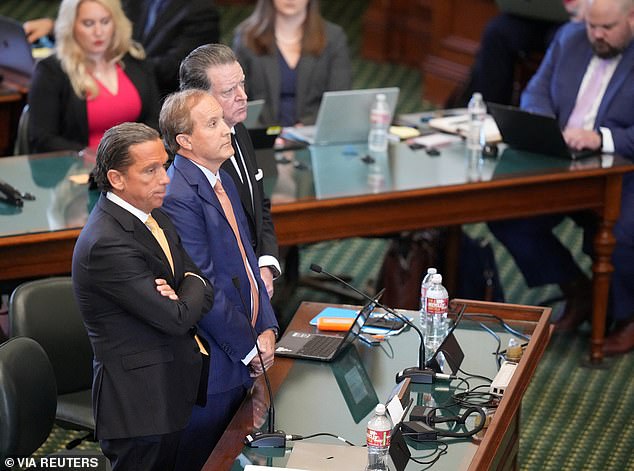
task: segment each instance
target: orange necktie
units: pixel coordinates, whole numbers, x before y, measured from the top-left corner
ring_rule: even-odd
[[[253,300],[252,307],[252,325],[255,326],[259,310],[259,302],[257,285],[249,265],[245,250],[240,236],[237,222],[230,199],[228,197],[219,179],[217,179],[214,188],[214,190],[220,202],[226,217],[234,233],[243,261],[244,266],[248,277],[251,289],[251,295]]]

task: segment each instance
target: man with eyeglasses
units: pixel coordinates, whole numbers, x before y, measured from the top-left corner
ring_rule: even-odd
[[[575,149],[595,149],[605,153],[615,153],[634,159],[634,0],[585,0],[585,23],[569,23],[562,28],[550,47],[541,66],[522,96],[521,105],[523,109],[557,117],[568,145]],[[513,255],[529,286],[558,283],[567,301],[563,315],[556,323],[556,331],[572,332],[583,322],[590,319],[592,311],[592,289],[590,281],[552,231],[567,215],[549,215],[525,219],[490,223],[489,227]],[[612,259],[614,266],[608,312],[614,326],[604,345],[604,355],[618,355],[634,349],[634,209],[634,174],[630,173],[623,177],[621,214],[614,228],[616,243]],[[592,244],[597,227],[597,215],[587,212],[569,214],[584,230],[584,251],[592,255]]]
[[[182,62],[180,68],[180,90],[193,89],[207,90],[216,99],[223,109],[225,122],[231,129],[234,155],[220,167],[230,175],[238,188],[239,195],[249,224],[253,248],[258,260],[261,275],[270,298],[273,294],[273,280],[281,274],[277,241],[270,210],[270,199],[264,195],[263,184],[263,174],[257,162],[254,148],[247,130],[242,123],[247,118],[247,96],[245,92],[245,75],[233,51],[228,46],[220,44],[207,44],[194,49]]]

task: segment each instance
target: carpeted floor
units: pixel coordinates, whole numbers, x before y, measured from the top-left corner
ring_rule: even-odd
[[[520,442],[521,471],[634,470],[634,353],[606,363],[607,369],[589,369],[580,365],[588,354],[588,332],[575,335],[553,337],[523,402]],[[401,91],[397,113],[417,111],[427,107],[420,99],[421,77],[416,69],[367,61],[359,57],[362,16],[369,0],[321,0],[322,10],[327,18],[344,26],[348,34],[353,58],[354,88],[399,85]],[[310,263],[319,263],[331,271],[350,274],[354,285],[362,287],[371,284],[375,279],[388,243],[383,239],[350,239],[341,241],[316,244],[301,248],[300,273],[307,273]],[[507,301],[522,304],[539,304],[560,294],[554,285],[538,289],[528,289],[513,262],[502,246],[494,242],[494,250]],[[54,13],[56,2],[41,0],[3,0],[0,4],[0,14],[24,20]],[[221,6],[223,42],[230,43],[233,27],[251,11],[251,6],[226,7]],[[556,231],[571,249],[584,268],[589,271],[590,260],[580,252],[580,235],[571,222],[565,222]],[[329,295],[300,287],[285,304],[284,309],[292,312],[301,300],[338,301]],[[58,448],[75,436],[57,428],[39,453],[47,453]],[[474,224],[464,228],[473,237],[491,237],[484,224]],[[96,444],[84,443],[80,448],[91,448]]]

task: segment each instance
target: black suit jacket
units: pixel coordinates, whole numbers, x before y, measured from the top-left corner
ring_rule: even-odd
[[[247,183],[242,183],[231,160],[227,160],[222,164],[221,168],[230,174],[237,187],[244,210],[247,215],[253,248],[257,257],[268,255],[278,258],[278,247],[276,234],[271,215],[271,200],[264,195],[262,172],[258,165],[254,148],[246,128],[241,122],[235,126],[235,137],[246,163],[247,171],[253,190],[253,202]],[[238,158],[237,151],[234,147],[234,158]]]
[[[193,336],[195,324],[212,305],[213,291],[211,283],[204,284],[195,276],[184,276],[186,271],[201,274],[183,248],[174,226],[162,210],[154,210],[152,214],[164,231],[169,244],[174,264],[174,275],[159,244],[144,224],[132,214],[109,200],[102,194],[79,237],[73,254],[72,275],[75,293],[94,352],[93,412],[95,416],[97,438],[102,439],[115,439],[176,432],[187,425],[197,394],[201,369],[201,357]],[[158,294],[155,285],[155,278],[165,278],[178,294],[179,300],[173,301]]]
[[[47,152],[61,150],[80,150],[88,146],[88,125],[86,100],[79,97],[74,93],[69,79],[56,56],[52,55],[38,62],[34,72],[28,100],[30,107],[28,126],[28,133],[30,152]],[[123,59],[124,71],[136,88],[141,98],[142,108],[139,121],[157,129],[160,106],[156,82],[149,66],[143,61],[138,61],[127,54]]]
[[[219,42],[220,35],[219,24],[219,15],[211,0],[167,0],[167,4],[159,13],[153,26],[146,36],[144,32],[148,14],[148,0],[124,0],[122,3],[126,14],[133,24],[133,38],[143,45],[147,55],[147,59],[154,68],[158,83],[161,96],[164,96],[178,89],[178,73],[180,62],[194,49],[200,45]]]

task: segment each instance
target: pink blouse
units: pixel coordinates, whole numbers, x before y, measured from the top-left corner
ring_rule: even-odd
[[[89,138],[88,147],[96,149],[105,131],[113,126],[126,122],[136,122],[141,114],[142,105],[140,96],[136,88],[120,66],[117,64],[117,68],[118,93],[114,95],[96,79],[99,90],[99,94],[96,98],[87,100],[87,113]]]

